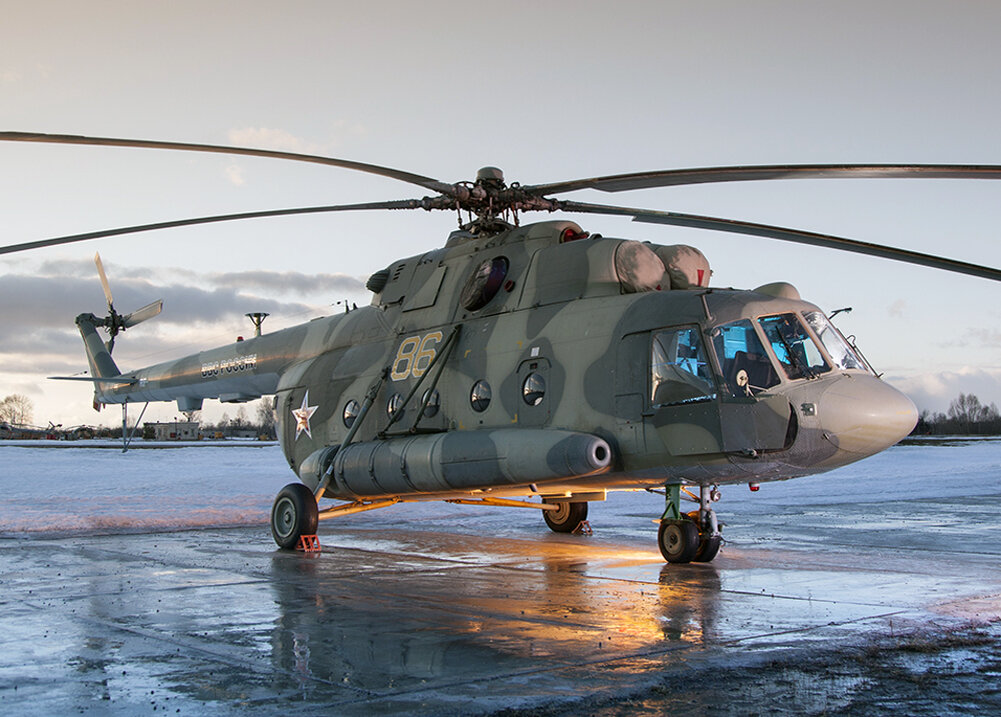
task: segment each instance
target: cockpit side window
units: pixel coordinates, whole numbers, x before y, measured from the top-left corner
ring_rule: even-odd
[[[651,366],[651,402],[654,407],[699,401],[715,398],[715,387],[697,327],[693,326],[654,332],[652,339]]]
[[[761,317],[759,321],[775,355],[790,379],[812,378],[821,373],[828,372],[831,368],[817,346],[795,314],[783,314],[775,316]]]
[[[779,378],[751,322],[745,319],[716,327],[712,332],[712,339],[727,390],[734,396],[751,396],[758,392],[778,384]]]
[[[823,313],[818,311],[805,313],[805,317],[807,322],[823,344],[831,358],[837,367],[843,370],[849,370],[854,369],[868,371],[866,365],[851,346]]]

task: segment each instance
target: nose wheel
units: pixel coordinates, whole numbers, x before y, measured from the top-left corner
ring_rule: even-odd
[[[671,563],[688,563],[695,559],[699,546],[699,531],[697,525],[686,519],[679,520],[662,520],[658,532],[658,545],[665,560]]]
[[[699,509],[688,513],[682,513],[680,507],[682,491],[692,500],[697,500],[690,492],[679,485],[668,485],[665,490],[666,504],[658,532],[658,544],[661,554],[667,562],[681,564],[693,562],[710,562],[718,555],[722,542],[718,521],[710,503],[719,499],[719,492],[715,487],[711,489],[707,486],[700,486]]]

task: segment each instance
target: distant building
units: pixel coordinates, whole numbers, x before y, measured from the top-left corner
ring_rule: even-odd
[[[148,422],[143,425],[152,428],[154,433],[154,440],[160,441],[179,440],[197,440],[199,437],[199,422]]]
[[[250,427],[232,428],[232,427],[227,430],[227,436],[233,438],[258,439],[260,432],[256,427]]]

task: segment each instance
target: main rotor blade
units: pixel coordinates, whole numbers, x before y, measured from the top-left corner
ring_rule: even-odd
[[[109,284],[99,253],[95,253],[94,259],[99,275],[109,309],[109,311],[113,309],[113,299]]]
[[[202,217],[132,226],[59,237],[5,246],[0,246],[0,254],[19,252],[37,248],[66,244],[100,238],[178,227],[255,218],[344,211],[380,209],[415,209],[424,208],[424,201],[414,199],[346,205],[323,206],[259,211]]]
[[[996,165],[882,164],[843,164],[839,165],[774,165],[718,167],[664,170],[603,176],[539,185],[523,186],[522,189],[538,196],[555,194],[589,188],[610,192],[617,192],[648,188],[710,183],[788,179],[847,178],[897,178],[954,179],[1001,179],[1001,166]]]
[[[124,328],[130,328],[161,313],[163,304],[163,299],[151,303],[123,317],[122,322]]]
[[[562,201],[559,208],[564,211],[621,216],[631,216],[634,221],[714,230],[781,240],[848,251],[980,277],[1001,282],[1001,270],[988,267],[902,249],[829,235],[775,226],[728,219],[680,213]]]
[[[454,186],[435,179],[396,169],[342,159],[280,151],[240,147],[202,144],[98,137],[5,131],[0,133],[0,141],[8,141],[143,148],[190,151],[262,157],[307,162],[339,167],[387,177],[424,187],[430,190],[452,196],[456,193]]]

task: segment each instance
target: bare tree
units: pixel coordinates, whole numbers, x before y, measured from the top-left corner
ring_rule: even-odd
[[[969,430],[970,426],[983,420],[988,410],[988,409],[981,404],[979,398],[975,395],[961,393],[958,397],[951,402],[948,411],[948,417],[960,424],[965,430]]]
[[[26,424],[32,422],[33,406],[32,401],[26,396],[22,394],[13,394],[5,397],[0,403],[0,421],[6,422],[12,424]]]
[[[271,406],[272,402],[271,397],[264,397],[258,403],[256,409],[256,421],[262,433],[269,436],[274,436],[274,413]]]
[[[922,411],[915,429],[914,434],[940,435],[955,434],[1001,435],[1001,416],[995,403],[983,404],[975,394],[961,394],[951,402],[947,413]]]
[[[200,410],[192,410],[190,411],[182,411],[182,414],[187,422],[196,422],[200,420]]]

